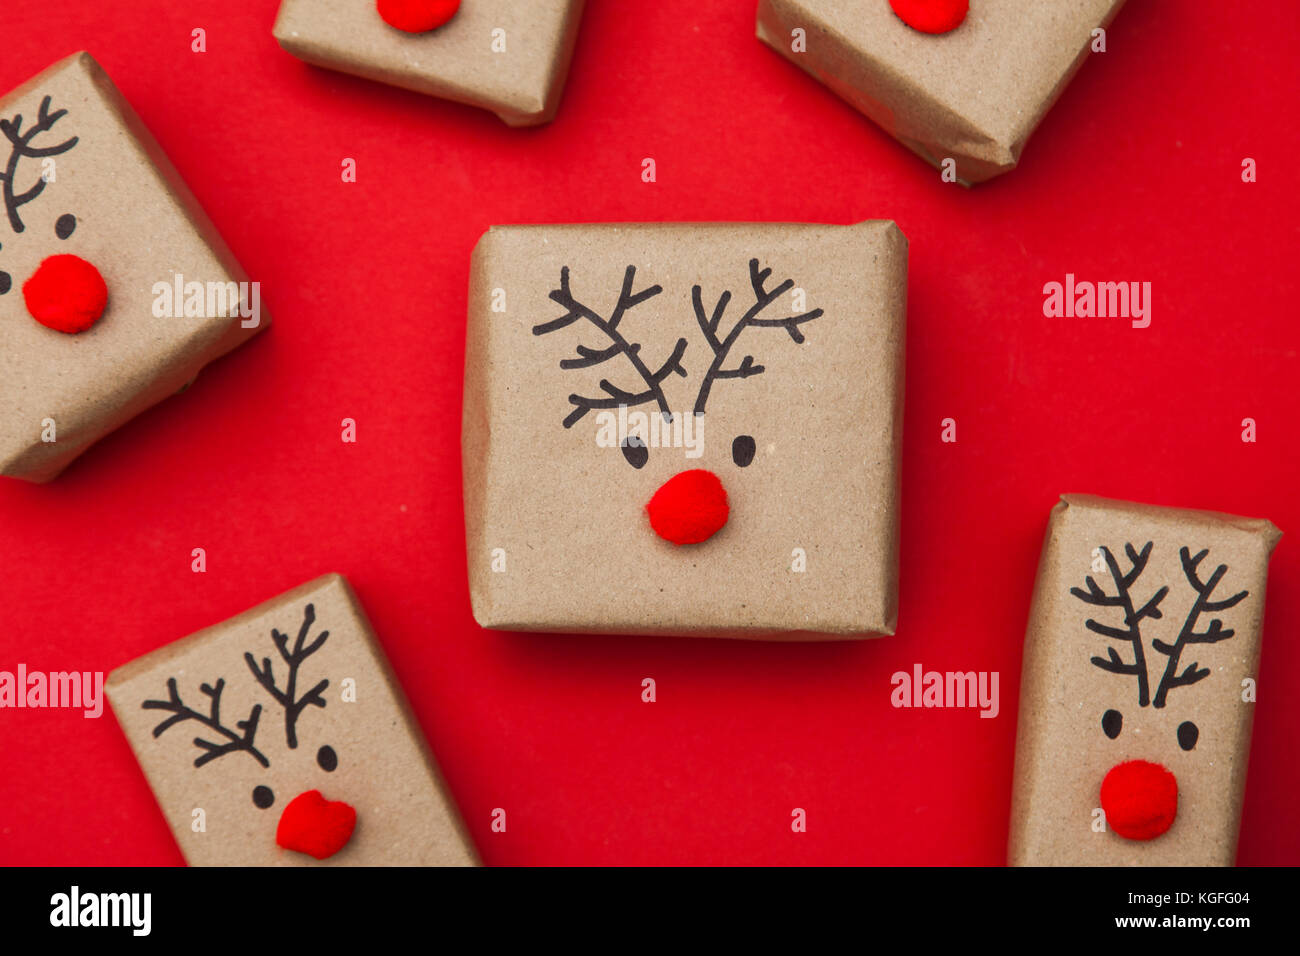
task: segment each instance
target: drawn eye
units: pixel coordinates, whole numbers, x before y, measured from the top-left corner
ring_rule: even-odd
[[[327,772],[331,772],[335,770],[338,764],[338,758],[336,753],[331,746],[326,745],[319,748],[316,759],[319,766]]]
[[[751,463],[755,455],[756,447],[754,437],[747,435],[740,435],[733,440],[732,449],[733,462],[739,467],[744,468]]]
[[[1113,709],[1109,709],[1103,714],[1102,721],[1102,728],[1107,737],[1113,740],[1119,736],[1122,728],[1122,714],[1118,711]]]
[[[620,446],[624,457],[630,465],[636,469],[642,468],[648,462],[648,447],[639,436],[631,435],[624,438]]]
[[[259,785],[253,789],[252,797],[254,804],[260,809],[266,809],[273,805],[275,798],[272,790],[268,787],[264,785]]]
[[[1195,747],[1199,737],[1199,731],[1195,723],[1188,721],[1184,721],[1177,729],[1177,737],[1180,747],[1185,751],[1190,751]]]
[[[0,295],[7,293],[11,287],[12,283],[12,279],[8,273],[0,270]]]
[[[55,227],[56,236],[61,240],[65,240],[71,236],[75,229],[77,221],[75,215],[68,213],[64,213],[57,221]]]

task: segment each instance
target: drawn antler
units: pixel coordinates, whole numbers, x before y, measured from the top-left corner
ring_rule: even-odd
[[[200,690],[211,699],[210,711],[207,717],[185,705],[180,698],[175,677],[167,680],[169,700],[147,700],[142,703],[142,708],[169,711],[172,715],[153,729],[153,736],[157,738],[173,725],[188,720],[194,720],[227,738],[229,742],[220,744],[197,737],[193,741],[194,745],[205,752],[195,759],[194,766],[199,767],[228,753],[242,750],[250,754],[264,767],[269,767],[269,760],[253,745],[262,708],[260,704],[254,705],[247,719],[236,722],[236,726],[243,734],[222,725],[220,719],[220,700],[225,684],[224,679],[219,679],[214,686],[205,683],[200,685]]]
[[[34,185],[20,195],[14,192],[14,180],[19,161],[23,158],[41,158],[60,154],[72,148],[79,140],[75,136],[59,145],[46,147],[34,147],[30,144],[35,137],[50,130],[57,121],[68,112],[65,108],[50,114],[51,96],[45,96],[40,105],[37,122],[26,132],[22,133],[23,116],[17,113],[12,120],[0,120],[0,131],[9,142],[11,149],[4,172],[0,174],[0,179],[3,183],[3,199],[11,227],[15,233],[22,233],[25,227],[18,214],[18,208],[39,196],[46,186],[46,180],[42,175]]]
[[[296,722],[302,710],[309,704],[324,708],[327,704],[320,693],[330,684],[326,678],[301,697],[295,697],[299,666],[302,662],[321,647],[329,636],[329,631],[323,631],[310,645],[304,646],[309,631],[315,620],[314,605],[309,603],[305,607],[304,620],[292,651],[288,649],[288,636],[272,628],[272,639],[281,656],[288,665],[289,672],[285,689],[281,690],[276,685],[272,670],[272,660],[264,656],[260,670],[252,653],[245,652],[244,659],[257,681],[284,709],[287,747],[297,748]]]
[[[626,270],[618,301],[608,320],[574,298],[570,289],[569,266],[562,267],[559,288],[551,292],[549,297],[568,310],[564,316],[532,327],[533,334],[539,336],[567,327],[581,318],[587,320],[608,338],[611,344],[603,349],[591,349],[580,344],[576,346],[577,357],[561,360],[561,369],[580,369],[598,365],[621,354],[626,356],[645,384],[645,389],[635,393],[622,390],[603,378],[598,385],[609,397],[593,398],[570,394],[568,401],[576,407],[562,422],[568,429],[593,408],[612,408],[638,405],[652,400],[657,403],[665,421],[671,421],[671,414],[661,383],[671,371],[681,376],[687,375],[680,361],[687,346],[687,339],[679,339],[671,355],[656,371],[652,373],[640,356],[641,344],[629,342],[617,329],[627,311],[661,292],[663,288],[656,284],[634,294],[632,290],[636,267],[629,265]]]
[[[1210,644],[1231,638],[1235,631],[1223,628],[1221,619],[1213,618],[1205,632],[1195,632],[1200,614],[1225,610],[1234,606],[1250,594],[1244,590],[1228,598],[1218,601],[1210,600],[1210,596],[1228,569],[1226,565],[1219,565],[1207,582],[1200,582],[1196,570],[1209,551],[1205,548],[1193,557],[1185,546],[1179,550],[1184,573],[1189,583],[1198,595],[1173,646],[1161,640],[1153,640],[1152,648],[1169,657],[1153,702],[1155,707],[1164,707],[1169,691],[1176,687],[1194,684],[1211,674],[1208,668],[1198,669],[1197,661],[1192,662],[1181,674],[1177,673],[1182,652],[1188,644]]]
[[[1160,603],[1170,590],[1164,585],[1138,610],[1134,609],[1131,588],[1145,569],[1154,543],[1149,540],[1139,554],[1130,543],[1126,543],[1125,550],[1132,566],[1127,573],[1121,572],[1115,558],[1108,548],[1100,547],[1117,589],[1116,595],[1108,595],[1089,575],[1086,579],[1088,592],[1076,587],[1071,589],[1071,593],[1085,603],[1101,607],[1118,607],[1123,609],[1125,628],[1116,628],[1089,618],[1084,625],[1091,631],[1112,639],[1129,641],[1134,651],[1134,661],[1125,663],[1113,647],[1108,647],[1108,657],[1093,656],[1090,661],[1096,666],[1111,673],[1136,676],[1138,680],[1139,705],[1145,707],[1149,702],[1149,688],[1146,662],[1139,623],[1146,618],[1161,618]]]
[[[731,297],[730,291],[723,291],[710,318],[703,307],[701,286],[695,285],[692,290],[692,298],[697,320],[714,354],[714,358],[701,385],[694,408],[695,415],[703,413],[714,381],[718,379],[750,377],[762,373],[766,367],[754,364],[753,355],[746,355],[737,367],[728,369],[723,367],[735,343],[747,327],[783,327],[797,345],[806,339],[798,326],[822,316],[823,310],[819,308],[803,314],[781,319],[766,319],[758,317],[764,310],[794,285],[793,279],[788,279],[769,292],[764,291],[764,284],[772,270],[768,268],[760,270],[758,258],[749,261],[750,278],[756,302],[736,323],[724,339],[719,339],[717,330]]]

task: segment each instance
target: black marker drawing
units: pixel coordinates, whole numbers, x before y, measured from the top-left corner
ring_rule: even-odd
[[[196,737],[193,742],[203,753],[195,759],[194,766],[199,767],[228,753],[245,751],[264,767],[270,767],[270,760],[254,745],[263,705],[255,703],[246,719],[236,722],[233,728],[222,725],[220,711],[221,697],[226,684],[225,678],[220,678],[213,684],[201,683],[199,690],[210,699],[209,711],[206,715],[185,704],[180,696],[176,679],[168,678],[167,685],[169,696],[167,700],[145,700],[142,709],[166,711],[172,715],[153,729],[155,739],[174,725],[192,719],[227,740],[223,743]],[[272,628],[272,640],[289,667],[286,688],[282,690],[276,686],[270,658],[263,658],[261,669],[251,653],[245,653],[244,658],[255,679],[284,709],[286,741],[289,748],[297,748],[296,723],[301,712],[308,704],[324,708],[327,704],[322,694],[330,681],[322,680],[303,696],[296,696],[299,667],[307,657],[319,650],[329,636],[329,631],[322,631],[310,645],[305,642],[315,620],[314,604],[307,604],[304,610],[304,620],[292,651],[288,647],[288,637]],[[332,748],[325,746],[317,753],[322,769],[332,770],[337,764],[337,757]]]
[[[1129,643],[1133,652],[1133,660],[1124,660],[1114,647],[1107,647],[1108,657],[1093,656],[1091,663],[1107,672],[1138,677],[1138,705],[1164,708],[1169,693],[1173,688],[1197,683],[1211,673],[1194,662],[1178,673],[1181,654],[1188,644],[1215,643],[1233,636],[1234,630],[1224,628],[1221,619],[1213,618],[1205,631],[1196,631],[1201,614],[1229,609],[1249,595],[1246,590],[1220,601],[1211,600],[1211,594],[1229,568],[1221,564],[1207,582],[1200,582],[1196,569],[1209,551],[1203,550],[1193,557],[1185,546],[1179,551],[1184,574],[1197,596],[1175,642],[1171,644],[1157,638],[1151,641],[1151,648],[1168,658],[1154,696],[1150,696],[1147,657],[1141,631],[1142,620],[1161,618],[1160,604],[1169,592],[1169,586],[1161,586],[1140,608],[1136,608],[1132,590],[1147,565],[1154,544],[1149,540],[1139,553],[1129,543],[1124,546],[1131,567],[1123,573],[1109,548],[1100,547],[1117,593],[1109,594],[1089,576],[1085,580],[1088,591],[1074,586],[1069,592],[1086,604],[1101,607],[1117,607],[1123,612],[1123,628],[1107,625],[1090,618],[1084,624],[1089,630],[1108,638]],[[1107,729],[1108,736],[1118,735],[1119,723],[1114,721],[1114,735]]]
[[[751,435],[740,435],[733,438],[732,449],[733,462],[739,467],[746,468],[752,462],[756,451],[756,443]]]
[[[577,300],[570,290],[570,267],[564,266],[561,271],[560,287],[550,293],[549,297],[568,311],[559,318],[534,326],[531,332],[540,336],[567,327],[581,318],[589,322],[611,342],[604,349],[593,349],[580,344],[576,346],[577,357],[561,360],[560,367],[564,369],[582,369],[603,363],[621,354],[626,356],[644,383],[646,388],[638,392],[630,392],[614,386],[605,378],[598,384],[609,398],[594,398],[571,394],[568,401],[576,407],[562,422],[568,429],[594,408],[630,407],[651,401],[657,402],[665,421],[671,421],[671,413],[660,383],[672,372],[684,377],[687,373],[680,363],[688,341],[680,338],[671,356],[653,373],[640,356],[641,344],[627,341],[618,328],[627,311],[662,292],[662,286],[653,285],[637,293],[632,292],[636,266],[628,265],[617,304],[607,319]]]
[[[572,393],[567,400],[575,407],[563,421],[564,427],[571,427],[592,409],[631,407],[649,402],[657,404],[665,422],[672,422],[672,415],[661,383],[672,373],[686,378],[688,374],[681,360],[689,342],[680,337],[670,356],[653,372],[641,357],[641,343],[631,342],[619,331],[619,324],[629,310],[664,291],[657,283],[637,293],[632,292],[636,266],[628,265],[617,303],[608,320],[575,298],[570,288],[570,267],[562,266],[560,286],[548,296],[569,311],[562,317],[533,326],[532,333],[541,336],[564,328],[584,318],[608,338],[610,344],[600,350],[578,344],[576,357],[561,360],[560,367],[567,370],[592,367],[621,355],[626,356],[645,385],[640,391],[627,391],[602,378],[598,385],[607,397],[587,397]],[[714,356],[700,386],[693,410],[696,415],[704,413],[714,383],[720,379],[747,378],[766,371],[749,353],[734,367],[725,367],[732,348],[748,328],[784,328],[797,345],[806,341],[800,326],[825,314],[821,308],[782,318],[764,318],[764,311],[795,286],[792,278],[767,291],[764,287],[773,270],[760,267],[758,258],[749,260],[749,276],[755,302],[722,337],[718,330],[733,293],[723,291],[710,316],[705,310],[701,285],[692,286],[692,299],[696,320]],[[746,450],[753,440],[748,436],[739,436],[743,441],[734,456],[739,467],[746,467],[754,456]],[[624,447],[624,455],[634,467],[644,466],[646,455],[638,446]]]
[[[42,174],[30,188],[21,193],[15,192],[15,178],[20,160],[27,158],[37,159],[61,154],[71,149],[78,141],[76,135],[57,145],[42,147],[33,146],[32,141],[38,136],[49,131],[68,111],[64,108],[50,114],[51,96],[45,96],[41,103],[37,120],[26,132],[22,131],[23,118],[21,114],[15,115],[12,120],[0,120],[0,131],[11,146],[4,172],[0,174],[0,180],[3,184],[3,199],[10,225],[15,233],[22,233],[25,227],[18,213],[19,207],[33,200],[42,193],[47,183]]]
[[[1088,593],[1073,587],[1070,593],[1086,603],[1102,607],[1118,607],[1123,609],[1125,628],[1116,628],[1088,618],[1085,627],[1105,637],[1129,642],[1133,650],[1135,660],[1125,663],[1113,647],[1107,647],[1108,658],[1093,657],[1090,662],[1103,669],[1116,674],[1135,675],[1138,679],[1139,705],[1145,707],[1149,702],[1149,689],[1144,647],[1140,627],[1141,621],[1146,618],[1161,618],[1159,605],[1170,589],[1162,586],[1139,610],[1135,610],[1130,590],[1146,567],[1153,545],[1150,540],[1138,554],[1129,543],[1124,546],[1132,567],[1127,573],[1122,573],[1114,556],[1106,546],[1100,549],[1118,592],[1112,596],[1105,593],[1089,575],[1086,579]]]
[[[763,311],[794,286],[794,279],[787,279],[771,291],[764,291],[764,284],[772,272],[771,268],[760,269],[758,258],[749,260],[750,280],[756,301],[735,324],[723,339],[718,337],[718,327],[732,297],[730,291],[724,291],[719,298],[711,316],[707,316],[702,301],[702,288],[696,284],[692,289],[692,299],[697,321],[715,356],[701,385],[694,408],[696,415],[704,412],[714,382],[720,379],[745,378],[760,374],[765,370],[764,366],[754,364],[754,355],[746,355],[735,368],[724,368],[733,346],[746,329],[752,327],[783,327],[797,345],[806,340],[799,326],[824,315],[820,308],[802,314],[779,319],[760,318]]]
[[[304,619],[292,652],[287,647],[288,637],[276,629],[272,629],[272,639],[281,656],[289,667],[285,690],[278,689],[273,675],[271,658],[264,656],[260,670],[252,653],[245,653],[244,658],[257,681],[284,708],[286,740],[288,747],[297,748],[296,723],[301,712],[308,704],[324,708],[327,704],[321,694],[330,682],[324,678],[302,697],[295,697],[299,668],[304,660],[319,649],[329,636],[329,630],[323,631],[310,645],[304,646],[308,634],[315,620],[314,604],[306,604]]]
[[[173,715],[154,728],[153,735],[156,739],[173,725],[188,720],[194,720],[228,739],[223,745],[196,736],[193,741],[194,745],[205,752],[195,759],[194,766],[199,767],[228,753],[239,751],[247,752],[264,767],[269,767],[269,760],[253,745],[262,708],[260,704],[253,706],[248,718],[236,722],[236,728],[243,731],[242,735],[234,729],[222,725],[220,718],[220,700],[225,684],[225,679],[218,679],[215,686],[205,683],[200,685],[200,691],[211,699],[209,715],[205,716],[184,704],[179,694],[175,677],[167,680],[169,700],[145,700],[142,705],[143,709],[154,709],[168,711]]]

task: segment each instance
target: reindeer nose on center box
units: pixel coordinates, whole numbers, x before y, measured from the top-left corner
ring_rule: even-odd
[[[1178,789],[1174,774],[1161,765],[1143,760],[1132,760],[1113,766],[1102,781],[1100,797],[1107,824],[1117,834],[1130,840],[1150,840],[1166,832],[1173,823],[1177,811]]]
[[[709,470],[695,469],[679,473],[667,481],[655,492],[646,507],[652,529],[662,538],[676,545],[693,544],[706,541],[726,524],[730,512],[727,494],[719,478]]]
[[[319,860],[326,859],[341,850],[350,839],[355,828],[357,815],[354,808],[343,802],[326,800],[317,789],[298,794],[284,809],[277,826],[276,843],[283,848],[307,854]]]

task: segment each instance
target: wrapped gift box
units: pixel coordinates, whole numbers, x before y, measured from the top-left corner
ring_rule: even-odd
[[[0,100],[3,206],[0,215],[0,474],[41,482],[53,478],[93,442],[189,384],[203,367],[266,328],[270,319],[260,306],[260,287],[247,277],[156,142],[95,60],[85,52],[61,61]]]
[[[187,861],[192,865],[471,865],[477,858],[405,699],[359,603],[343,577],[328,574],[217,625],[155,651],[111,673],[107,686],[108,697]]]
[[[969,185],[1005,173],[1017,165],[1026,141],[1090,53],[1094,30],[1106,28],[1124,0],[1055,0],[1042,4],[1017,0],[971,0],[964,22],[947,33],[933,34],[914,29],[895,14],[888,0],[759,0],[756,33],[761,40],[819,80],[935,167],[952,158],[957,181]]]
[[[1036,581],[1024,655],[1009,856],[1014,865],[1228,866],[1234,863],[1249,749],[1264,611],[1268,559],[1281,534],[1266,520],[1139,504],[1081,495],[1065,495],[1052,511]]]
[[[893,222],[873,221],[850,226],[798,224],[690,224],[495,226],[478,242],[472,257],[462,446],[470,587],[474,616],[486,628],[799,639],[890,634],[895,628],[907,245]]]

